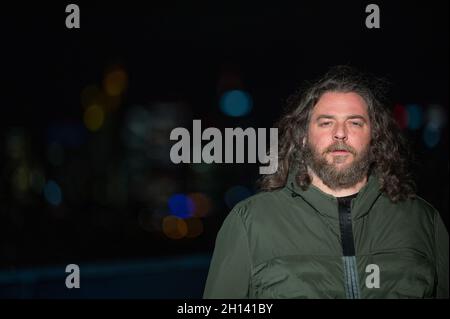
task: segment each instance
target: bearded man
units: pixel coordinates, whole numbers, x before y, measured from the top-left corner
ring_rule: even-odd
[[[260,178],[261,192],[237,204],[226,218],[218,234],[205,288],[204,298],[339,298],[345,299],[374,298],[448,298],[448,233],[438,212],[427,202],[415,194],[414,185],[408,167],[407,149],[385,100],[381,82],[348,66],[337,66],[291,99],[290,108],[277,124],[280,134],[279,164],[277,172]]]

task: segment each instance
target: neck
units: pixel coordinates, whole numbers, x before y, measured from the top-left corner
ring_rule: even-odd
[[[353,186],[348,188],[336,189],[332,189],[327,186],[323,182],[312,170],[308,168],[308,172],[310,176],[312,179],[311,184],[318,188],[325,193],[326,193],[335,197],[343,197],[351,195],[357,193],[366,185],[367,181],[367,176],[365,177],[359,182]]]

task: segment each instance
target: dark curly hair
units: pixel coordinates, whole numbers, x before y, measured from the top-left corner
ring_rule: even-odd
[[[400,201],[415,197],[415,184],[409,172],[408,165],[410,161],[410,153],[406,141],[402,136],[399,128],[390,111],[387,96],[388,81],[361,72],[350,66],[334,66],[324,76],[300,90],[288,99],[287,112],[276,122],[279,132],[279,137],[278,169],[274,174],[262,176],[257,183],[261,191],[270,191],[281,188],[286,185],[288,175],[291,168],[296,168],[297,172],[295,177],[298,184],[302,189],[307,189],[311,182],[302,150],[303,146],[302,140],[306,136],[312,110],[322,95],[327,92],[357,93],[364,99],[368,106],[368,112],[371,123],[371,133],[370,156],[372,160],[368,173],[374,173],[378,177],[381,190],[394,202]]]

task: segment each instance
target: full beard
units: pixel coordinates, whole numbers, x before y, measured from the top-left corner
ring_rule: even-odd
[[[319,177],[326,186],[333,190],[339,190],[353,187],[367,177],[371,162],[369,147],[367,147],[360,152],[356,152],[352,147],[341,143],[336,143],[330,146],[321,155],[313,146],[306,142],[304,149],[304,157],[306,165]],[[326,154],[335,150],[345,150],[353,154],[354,160],[349,164],[338,169],[335,164],[341,163],[345,160],[343,156],[338,155],[333,157],[333,163],[329,164],[325,157]]]

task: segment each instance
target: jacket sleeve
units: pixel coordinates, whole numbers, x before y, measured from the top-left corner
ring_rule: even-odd
[[[248,290],[250,281],[251,263],[248,236],[241,215],[242,211],[235,207],[225,219],[218,233],[206,283],[203,298],[208,299],[212,298],[217,299],[227,298],[228,299],[239,299],[248,298]]]
[[[449,237],[448,232],[438,212],[436,212],[435,217],[435,251],[436,265],[438,278],[436,296],[438,298],[449,298],[449,279],[448,275],[449,271]]]

